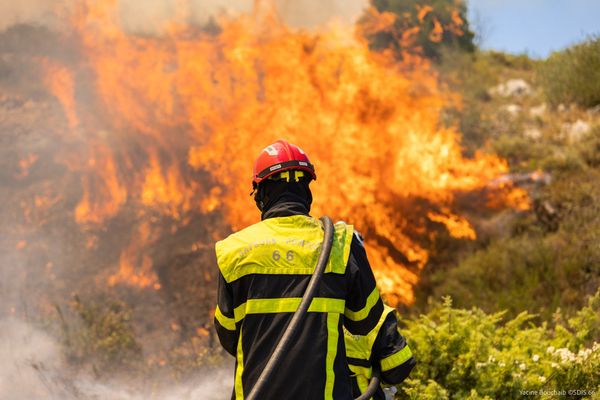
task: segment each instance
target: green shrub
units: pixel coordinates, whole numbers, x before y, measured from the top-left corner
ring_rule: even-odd
[[[137,341],[130,322],[131,316],[131,311],[125,303],[115,301],[102,305],[92,302],[84,304],[76,295],[71,306],[80,319],[80,323],[69,325],[63,320],[64,339],[67,355],[73,363],[91,361],[99,371],[122,366],[130,366],[141,360],[141,346]]]
[[[589,134],[581,142],[577,144],[578,150],[582,158],[588,166],[593,167],[600,167],[600,125],[594,127]]]
[[[452,308],[450,299],[446,298],[444,304],[435,305],[428,314],[407,322],[407,328],[403,330],[417,359],[417,366],[408,379],[400,388],[399,398],[422,399],[522,399],[524,391],[532,391],[593,390],[600,394],[600,344],[594,341],[599,341],[600,311],[600,290],[574,317],[551,328],[545,323],[537,326],[531,323],[533,315],[523,312],[512,320],[502,322],[504,313],[487,314],[477,307],[470,310]],[[561,396],[569,398],[577,396]]]
[[[535,65],[535,61],[529,57],[529,55],[521,53],[522,54],[513,54],[491,50],[487,52],[488,57],[490,58],[492,62],[496,63],[508,68],[522,70],[529,70],[533,69]]]
[[[584,107],[592,107],[600,104],[600,37],[593,37],[584,42],[573,46],[562,51],[553,53],[540,67],[538,73],[538,79],[543,88],[549,103],[553,105],[575,103]]]

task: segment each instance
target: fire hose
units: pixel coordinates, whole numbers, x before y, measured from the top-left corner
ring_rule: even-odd
[[[374,372],[370,382],[365,392],[355,399],[356,400],[367,400],[371,398],[377,391],[380,385],[380,373],[378,369],[374,369]]]
[[[330,255],[333,242],[334,227],[330,217],[324,216],[320,218],[324,227],[324,239],[321,247],[321,251],[314,271],[299,305],[267,363],[246,400],[257,400],[265,386],[267,385],[274,372],[279,366],[287,353],[291,344],[306,316],[309,307],[316,293],[321,280]],[[379,378],[375,373],[366,392],[360,396],[355,400],[364,400],[368,399],[375,393],[379,386]]]

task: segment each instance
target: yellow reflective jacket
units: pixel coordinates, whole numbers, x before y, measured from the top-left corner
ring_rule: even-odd
[[[249,393],[291,318],[298,306],[316,264],[323,238],[323,229],[320,221],[304,214],[266,219],[232,235],[216,244],[216,254],[220,273],[217,304],[215,312],[215,327],[222,346],[236,358],[235,379],[233,398],[242,399]],[[355,335],[365,335],[376,327],[383,311],[383,305],[362,245],[356,238],[351,225],[337,222],[330,259],[301,331],[295,339],[285,361],[263,393],[264,399],[322,399],[351,400],[353,396],[345,353],[343,327]]]

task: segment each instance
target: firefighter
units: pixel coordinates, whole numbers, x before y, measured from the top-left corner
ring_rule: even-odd
[[[309,215],[313,197],[308,184],[316,178],[315,171],[306,154],[298,147],[282,139],[262,150],[254,166],[253,190],[255,202],[261,213],[261,221],[229,236],[216,244],[216,255],[219,268],[217,306],[215,310],[215,327],[221,344],[236,360],[232,399],[244,399],[251,391],[298,305],[316,264],[324,234],[321,222]],[[352,335],[368,337],[373,343],[366,361],[381,364],[384,382],[397,383],[406,377],[416,363],[403,337],[398,333],[394,313],[386,313],[360,236],[351,225],[340,222],[335,225],[334,238],[329,262],[300,332],[295,338],[284,362],[262,393],[261,399],[315,400],[320,399],[351,400],[354,396],[345,349],[344,328]]]

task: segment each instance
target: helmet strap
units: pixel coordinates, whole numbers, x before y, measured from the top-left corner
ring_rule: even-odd
[[[308,186],[311,179],[305,175],[296,182],[293,181],[288,183],[285,179],[267,179],[256,185],[253,191],[255,203],[258,209],[263,213],[274,205],[271,203],[278,202],[285,198],[292,201],[303,202],[309,211],[312,200],[312,194]]]

